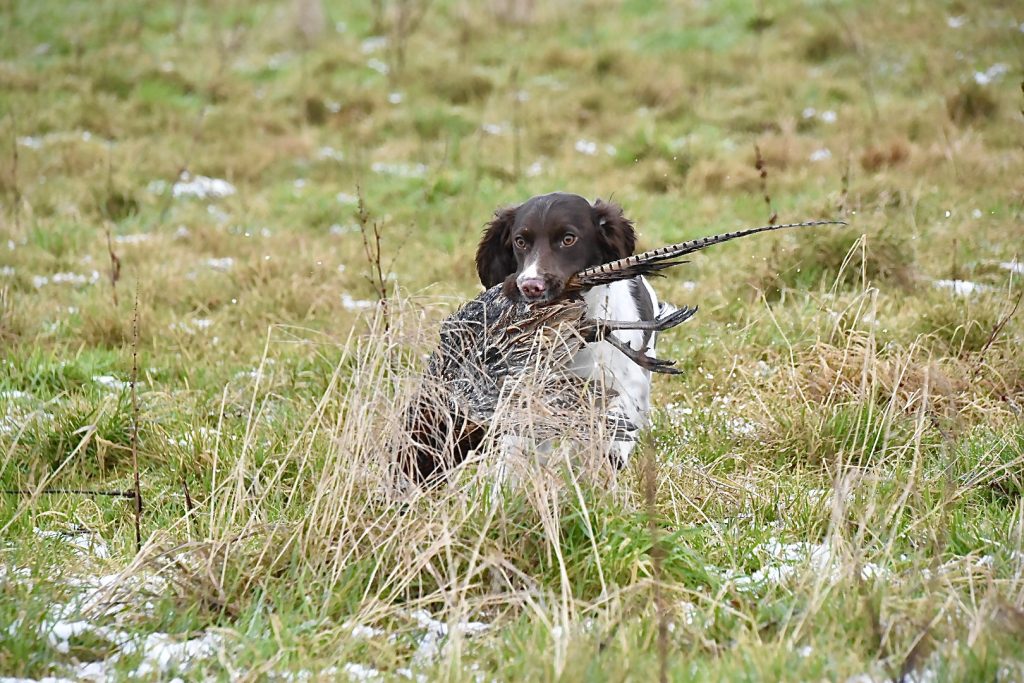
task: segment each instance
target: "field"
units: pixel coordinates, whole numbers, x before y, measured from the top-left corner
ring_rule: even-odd
[[[1024,311],[1019,310],[1024,272],[1024,12],[1013,2],[592,0],[570,2],[381,0],[367,3],[6,0],[0,7],[0,627],[0,680],[361,680],[1024,681]],[[654,284],[663,300],[701,306],[697,317],[661,339],[660,356],[678,359],[683,375],[655,378],[655,422],[628,468],[616,475],[582,457],[527,464],[499,485],[490,448],[434,490],[397,492],[388,473],[403,406],[444,316],[479,290],[472,258],[480,230],[496,208],[556,189],[617,200],[640,229],[642,248],[768,222],[840,217],[849,226],[763,235],[709,249]]]

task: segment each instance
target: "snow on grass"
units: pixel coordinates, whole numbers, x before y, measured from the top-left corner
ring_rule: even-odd
[[[941,279],[933,281],[933,285],[938,288],[949,289],[956,295],[961,296],[968,296],[972,294],[991,290],[990,286],[970,281],[955,279]]]
[[[199,175],[194,175],[184,170],[171,188],[173,198],[196,198],[201,199],[227,197],[236,194],[236,188],[226,180]],[[166,190],[167,186],[166,182],[158,180],[150,183],[148,187],[149,191],[154,194],[163,194]]]
[[[317,151],[315,155],[315,160],[343,161],[345,157],[344,153],[330,146],[321,146]]]
[[[341,305],[347,310],[364,310],[372,308],[376,305],[376,301],[355,299],[348,293],[341,293]]]
[[[30,149],[38,150],[48,145],[67,142],[98,142],[111,144],[110,140],[105,140],[95,135],[89,131],[60,131],[38,136],[24,136],[17,138],[17,145]]]
[[[976,71],[973,76],[975,82],[979,85],[985,86],[995,82],[1004,75],[1009,72],[1010,68],[1008,64],[1004,63],[995,63],[987,69],[983,71]]]
[[[112,391],[121,391],[128,385],[123,381],[111,375],[96,375],[92,377],[92,381]]]
[[[427,610],[415,610],[410,615],[424,631],[418,642],[417,649],[413,656],[413,662],[419,664],[425,664],[433,660],[440,653],[443,642],[450,634],[450,629],[448,624],[433,618]],[[454,624],[454,632],[466,635],[475,635],[483,632],[490,628],[489,624],[481,622],[467,621],[459,621]]]
[[[76,553],[90,555],[102,559],[109,559],[110,553],[106,543],[93,532],[83,529],[77,529],[66,531],[43,530],[35,527],[34,532],[38,538],[49,539],[60,539],[75,549]]]
[[[1020,261],[1014,260],[1000,263],[1000,267],[1011,272],[1012,273],[1020,275],[1024,275],[1024,264]]]
[[[601,146],[595,141],[580,139],[575,142],[574,147],[575,151],[585,155],[592,156],[596,155],[601,148],[607,155],[614,155],[617,150],[614,145],[608,144]]]
[[[147,233],[138,233],[134,234],[118,235],[113,238],[114,243],[125,245],[133,245],[142,243],[151,240],[154,235]]]
[[[234,267],[235,261],[233,257],[223,257],[221,258],[213,258],[207,259],[206,264],[209,268],[222,272],[226,272],[230,270]]]
[[[32,276],[32,284],[37,290],[48,285],[69,285],[78,286],[94,284],[100,280],[100,273],[94,269],[88,275],[71,272],[61,272],[48,276],[38,275]]]
[[[757,546],[753,550],[754,555],[762,559],[762,566],[751,574],[744,574],[731,571],[722,572],[723,578],[732,582],[736,589],[743,592],[755,590],[768,585],[782,584],[802,574],[809,573],[834,581],[839,579],[841,568],[840,558],[836,557],[828,542],[822,543],[797,542],[783,543],[773,536]],[[890,571],[885,567],[869,562],[860,567],[860,577],[865,580],[890,577]]]
[[[809,160],[812,162],[819,162],[829,160],[832,156],[831,151],[826,148],[820,148],[813,151],[809,156]]]
[[[377,58],[369,58],[366,63],[367,67],[380,74],[385,75],[389,73],[390,69],[387,63]]]
[[[213,324],[212,319],[202,318],[196,318],[180,321],[170,324],[169,329],[176,330],[186,334],[193,335],[210,328]]]
[[[146,594],[160,594],[167,590],[167,581],[156,575],[131,575],[113,573],[69,577],[64,582],[65,586],[74,590],[68,599],[51,604],[37,631],[57,653],[71,653],[73,641],[83,638],[95,638],[105,641],[112,646],[111,653],[102,660],[71,664],[66,673],[71,681],[106,681],[116,677],[118,668],[125,659],[137,660],[136,666],[127,672],[126,678],[160,678],[174,670],[185,671],[196,661],[212,657],[224,646],[221,634],[207,631],[191,639],[161,632],[139,633],[124,630],[117,625],[118,620],[132,610],[151,614],[155,605],[139,598]],[[65,531],[37,529],[34,534],[42,540],[64,542],[80,557],[86,560],[107,560],[110,556],[106,543],[94,533],[80,529]],[[0,578],[11,577],[22,581],[29,578],[28,569],[0,567]],[[19,618],[7,629],[14,638],[24,626]],[[60,678],[45,678],[40,680],[69,680]],[[0,679],[5,681],[34,679]]]
[[[371,165],[371,169],[374,173],[390,175],[403,178],[416,178],[423,177],[426,173],[427,169],[426,165],[419,163],[412,164],[402,163],[375,162]]]

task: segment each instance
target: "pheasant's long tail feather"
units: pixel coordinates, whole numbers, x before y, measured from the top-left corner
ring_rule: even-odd
[[[827,225],[846,225],[844,221],[823,220],[765,226],[716,235],[678,243],[655,249],[583,270],[572,277],[567,285],[567,289],[584,289],[642,275],[648,275],[685,262],[678,259],[686,255],[716,244],[758,233],[790,228],[813,227]]]

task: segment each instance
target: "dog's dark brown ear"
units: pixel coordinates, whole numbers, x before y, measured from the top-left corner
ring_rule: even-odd
[[[518,206],[497,210],[494,218],[485,228],[476,252],[476,266],[480,280],[484,287],[489,288],[501,283],[518,269],[511,243],[510,235]]]
[[[598,199],[594,203],[592,209],[594,226],[596,226],[603,259],[607,262],[626,257],[634,253],[636,241],[636,236],[633,223],[625,217],[619,205]]]

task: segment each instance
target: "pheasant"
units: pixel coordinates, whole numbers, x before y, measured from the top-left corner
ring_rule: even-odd
[[[410,474],[420,483],[463,461],[469,452],[480,446],[499,406],[506,400],[529,413],[531,436],[540,440],[568,433],[579,439],[590,439],[593,423],[578,419],[596,403],[608,402],[610,389],[594,387],[568,370],[573,355],[587,344],[601,340],[607,341],[637,364],[655,373],[678,374],[673,361],[653,358],[628,346],[609,333],[618,330],[668,331],[695,315],[698,307],[684,307],[645,321],[615,321],[589,318],[582,294],[592,287],[644,275],[652,275],[685,262],[680,258],[713,245],[762,232],[791,228],[846,224],[839,221],[813,221],[752,228],[668,245],[580,271],[569,280],[562,294],[555,301],[531,304],[505,296],[500,285],[491,288],[457,310],[441,324],[439,345],[430,357],[422,384],[407,413],[406,423],[415,453]],[[622,416],[611,413],[603,415],[603,428],[616,439],[637,428]]]

